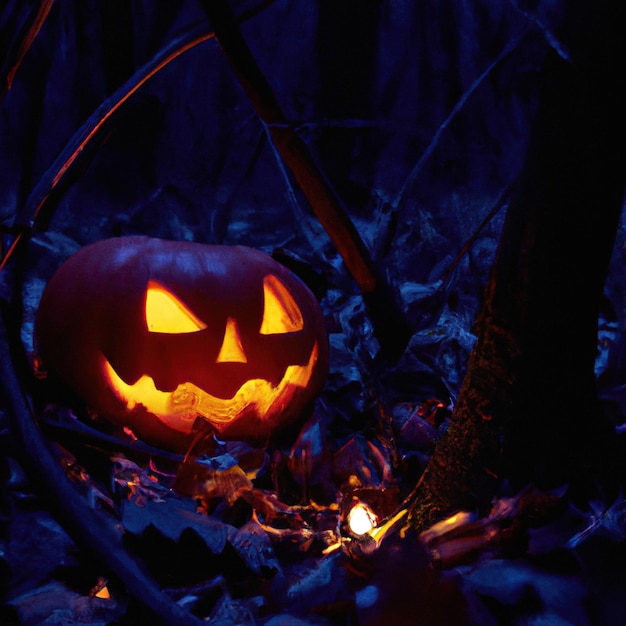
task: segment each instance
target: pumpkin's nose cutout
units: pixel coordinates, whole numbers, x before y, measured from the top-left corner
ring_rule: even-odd
[[[228,317],[223,341],[215,363],[230,362],[247,363],[247,358],[245,352],[242,346],[241,340],[237,324],[234,318]]]

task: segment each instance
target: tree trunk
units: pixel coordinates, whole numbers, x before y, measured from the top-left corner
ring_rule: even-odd
[[[562,45],[549,53],[542,70],[542,89],[537,117],[524,169],[509,207],[499,247],[476,326],[477,339],[447,434],[438,446],[415,494],[410,517],[418,528],[460,508],[487,506],[503,478],[519,489],[529,483],[545,488],[566,484],[578,490],[611,474],[613,432],[598,403],[594,373],[599,305],[622,204],[625,167],[624,148],[624,100],[623,91],[625,11],[621,2],[607,1],[600,3],[571,3],[557,37]]]

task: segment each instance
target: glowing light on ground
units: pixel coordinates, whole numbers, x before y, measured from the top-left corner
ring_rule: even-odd
[[[367,504],[363,503],[357,503],[350,511],[347,518],[348,525],[352,534],[359,536],[369,532],[376,526],[377,520],[377,516]]]

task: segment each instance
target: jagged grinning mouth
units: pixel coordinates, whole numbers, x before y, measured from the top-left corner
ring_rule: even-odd
[[[130,385],[124,382],[106,358],[102,357],[102,372],[117,397],[131,410],[141,406],[171,429],[187,434],[191,433],[196,418],[200,415],[212,423],[223,424],[230,422],[244,411],[250,409],[260,416],[267,414],[289,386],[304,388],[309,384],[318,357],[319,347],[315,342],[307,365],[290,365],[279,383],[275,386],[265,379],[252,379],[245,382],[231,399],[217,398],[190,382],[181,383],[171,393],[157,389],[152,377],[144,375],[134,383]]]

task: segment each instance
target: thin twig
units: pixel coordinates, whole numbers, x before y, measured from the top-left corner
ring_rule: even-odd
[[[50,199],[79,167],[95,152],[97,141],[107,132],[117,115],[132,96],[160,71],[181,55],[215,36],[206,24],[196,26],[174,40],[141,68],[97,108],[76,132],[30,193],[23,206],[17,212],[13,226],[15,237],[4,256],[0,261],[0,271],[2,271],[22,239],[24,234],[32,229]],[[246,21],[273,3],[276,0],[265,0],[238,17],[241,22]]]
[[[37,424],[13,365],[14,360],[4,319],[0,317],[0,371],[1,389],[6,400],[12,420],[11,428],[19,440],[25,468],[33,481],[48,499],[53,513],[61,525],[75,542],[87,553],[91,554],[124,584],[128,592],[156,617],[157,622],[166,626],[174,624],[197,626],[204,623],[179,606],[158,588],[156,583],[143,572],[139,565],[128,553],[122,545],[121,536],[105,518],[89,507],[72,485],[62,468],[53,455]]]
[[[146,82],[180,55],[214,36],[212,32],[208,32],[206,26],[196,28],[175,40],[139,70],[120,88],[110,97],[104,101],[75,134],[26,200],[24,207],[17,215],[16,224],[23,226],[32,226],[52,192],[57,189],[61,182],[85,156],[87,148],[95,146],[95,138],[101,136],[111,121],[121,108]]]
[[[5,65],[2,69],[2,82],[0,86],[0,103],[7,93],[11,90],[14,78],[26,55],[44,24],[55,0],[41,0],[38,8],[30,24],[26,29],[22,37],[18,34],[12,45],[7,57]]]
[[[545,39],[549,46],[553,48],[558,55],[564,60],[568,62],[572,62],[571,54],[567,47],[558,39],[554,33],[545,23],[541,21],[537,15],[522,8],[517,0],[509,0],[510,4],[520,13],[525,17],[543,34]]]
[[[204,25],[195,28],[175,40],[140,69],[127,81],[98,107],[72,137],[39,181],[17,213],[14,222],[15,239],[0,262],[0,271],[2,271],[26,232],[33,228],[36,222],[53,193],[58,191],[61,185],[78,166],[91,156],[96,147],[96,140],[102,136],[123,106],[146,82],[180,55],[214,36]]]
[[[480,234],[489,223],[500,211],[507,203],[510,193],[512,184],[502,190],[496,201],[491,209],[471,236],[465,243],[453,261],[449,265],[441,277],[441,284],[438,289],[440,291],[445,289],[452,273],[458,264],[471,248],[478,238]]]
[[[260,119],[265,125],[278,153],[306,196],[314,212],[339,250],[346,264],[362,291],[371,293],[375,288],[377,279],[375,270],[366,248],[340,201],[316,163],[303,140],[295,132],[286,118],[269,83],[259,67],[241,33],[227,1],[217,0],[206,0],[201,3],[213,27],[218,42]]]
[[[239,81],[260,119],[265,125],[276,151],[293,176],[309,203],[313,212],[337,248],[348,270],[359,287],[368,306],[373,327],[379,341],[382,353],[392,358],[399,356],[405,348],[410,336],[410,327],[392,289],[385,276],[380,273],[371,259],[369,252],[339,198],[313,157],[307,145],[288,122],[268,81],[257,63],[240,31],[227,0],[201,0],[201,4],[214,29],[217,40]]]
[[[485,70],[480,74],[463,94],[457,102],[452,110],[436,131],[430,143],[419,159],[395,197],[391,206],[395,209],[399,207],[407,190],[419,173],[424,165],[434,152],[442,135],[455,118],[463,109],[468,100],[478,88],[491,73],[519,44],[526,33],[526,30],[508,43],[495,60],[491,62]]]

